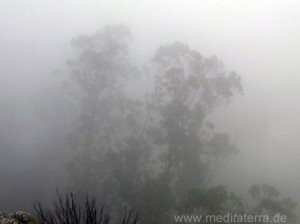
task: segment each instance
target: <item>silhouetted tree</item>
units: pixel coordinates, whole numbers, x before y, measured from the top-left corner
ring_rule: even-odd
[[[217,108],[228,104],[235,93],[242,93],[242,88],[239,77],[234,73],[227,73],[224,68],[222,62],[215,57],[206,58],[196,51],[192,50],[186,45],[181,43],[175,42],[174,44],[163,46],[158,49],[153,58],[153,71],[155,79],[151,102],[149,106],[150,110],[149,121],[145,128],[145,138],[151,139],[153,146],[156,150],[158,162],[160,168],[157,172],[157,176],[151,181],[163,181],[164,183],[156,186],[166,186],[160,190],[161,194],[146,203],[145,211],[147,206],[154,207],[150,203],[171,204],[171,207],[165,206],[167,215],[173,210],[180,208],[186,199],[188,192],[193,189],[201,188],[205,188],[224,159],[232,154],[238,152],[236,146],[230,142],[229,136],[225,133],[219,133],[214,130],[214,125],[211,121],[207,120],[207,116]],[[166,197],[161,197],[161,195],[166,195]]]
[[[127,53],[127,43],[130,38],[130,33],[126,26],[118,25],[120,26],[108,26],[92,36],[80,36],[72,41],[72,45],[78,54],[77,58],[68,61],[69,71],[67,82],[77,94],[80,111],[80,116],[78,120],[77,130],[72,133],[68,136],[69,146],[73,152],[73,159],[68,168],[73,189],[80,192],[87,192],[96,193],[98,189],[100,179],[106,176],[105,169],[101,165],[104,155],[114,147],[117,143],[114,137],[116,133],[121,133],[122,126],[120,118],[127,112],[129,102],[122,92],[122,82],[129,76],[136,72],[134,68],[129,61]]]
[[[81,205],[76,198],[73,193],[63,195],[57,192],[57,199],[54,203],[54,210],[47,210],[42,207],[41,203],[37,203],[34,208],[37,214],[37,218],[39,223],[50,224],[109,224],[111,220],[110,216],[106,211],[103,204],[98,210],[95,198],[93,198],[86,196],[85,202]],[[138,213],[134,215],[132,210],[127,211],[125,207],[125,212],[122,220],[122,224],[137,224],[140,220],[141,217]]]

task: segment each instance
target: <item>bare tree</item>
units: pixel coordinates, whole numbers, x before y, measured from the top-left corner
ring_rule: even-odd
[[[53,211],[46,209],[42,207],[41,203],[37,203],[34,207],[37,214],[37,219],[39,223],[44,224],[109,224],[111,219],[111,218],[107,211],[105,211],[105,207],[103,204],[97,209],[96,202],[96,198],[87,196],[86,197],[82,207],[73,193],[63,195],[57,191],[57,199],[54,203],[54,207]],[[122,220],[122,224],[136,224],[139,222],[141,217],[138,213],[134,214],[132,209],[128,211],[125,207],[125,212]]]

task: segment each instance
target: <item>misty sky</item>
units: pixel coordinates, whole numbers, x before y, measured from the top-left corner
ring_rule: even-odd
[[[300,186],[299,173],[300,151],[300,87],[300,1],[275,0],[269,1],[256,0],[230,1],[196,0],[192,1],[158,0],[154,1],[132,0],[107,1],[85,0],[25,0],[0,0],[0,94],[5,97],[11,97],[21,104],[25,103],[43,87],[48,85],[53,70],[62,67],[66,59],[71,55],[70,40],[81,34],[90,34],[107,24],[125,24],[132,30],[134,57],[142,63],[142,58],[148,59],[160,45],[179,41],[185,43],[205,56],[216,55],[222,60],[228,69],[236,71],[242,78],[245,92],[244,96],[236,97],[231,105],[217,112],[213,116],[219,129],[230,133],[240,148],[240,153],[230,159],[216,181],[231,186],[235,191],[244,192],[250,184],[267,182],[274,185],[287,194],[296,194]]]

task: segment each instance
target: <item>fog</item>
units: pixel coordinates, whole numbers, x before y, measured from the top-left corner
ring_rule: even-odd
[[[132,35],[130,49],[131,60],[140,66],[147,64],[159,46],[177,41],[185,43],[192,49],[196,50],[205,57],[216,55],[229,71],[234,71],[241,77],[244,94],[233,97],[229,105],[218,109],[209,115],[209,119],[213,121],[218,131],[226,132],[239,149],[238,153],[229,157],[218,171],[210,185],[223,185],[248,201],[247,191],[254,184],[269,184],[275,187],[285,196],[291,197],[300,204],[298,191],[300,184],[298,176],[300,156],[299,151],[300,141],[297,135],[300,131],[300,103],[299,99],[300,69],[300,17],[299,13],[300,5],[299,1],[261,1],[257,0],[241,1],[195,1],[157,1],[117,0],[107,1],[55,0],[33,1],[2,0],[0,4],[0,94],[0,211],[32,210],[32,204],[37,201],[51,202],[56,187],[66,189],[67,181],[66,167],[70,160],[70,153],[66,149],[66,138],[75,127],[78,113],[76,104],[72,94],[63,84],[65,77],[56,70],[66,70],[66,61],[73,58],[74,52],[70,44],[72,39],[82,35],[92,35],[106,25],[123,24],[129,28]],[[138,96],[143,89],[150,88],[147,78],[136,87],[129,90]]]

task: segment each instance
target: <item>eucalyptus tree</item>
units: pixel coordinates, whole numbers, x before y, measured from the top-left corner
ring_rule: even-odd
[[[235,94],[243,92],[240,77],[232,72],[228,73],[224,68],[223,63],[215,56],[207,58],[203,57],[199,52],[192,50],[186,45],[181,43],[176,42],[173,44],[160,47],[157,51],[153,59],[156,69],[156,75],[155,86],[153,96],[153,105],[159,117],[154,127],[158,131],[152,133],[161,133],[155,136],[159,144],[164,150],[162,154],[163,172],[166,177],[169,181],[173,191],[179,198],[185,194],[189,190],[196,187],[205,186],[209,181],[213,173],[220,163],[223,158],[237,151],[236,146],[230,142],[229,136],[225,133],[219,133],[214,130],[214,124],[207,119],[208,115],[217,108],[228,104]]]
[[[130,32],[127,27],[120,25],[115,26],[108,26],[91,36],[82,35],[72,40],[72,47],[76,50],[77,57],[68,61],[68,77],[67,81],[77,95],[77,99],[79,110],[79,116],[76,130],[68,136],[68,143],[73,152],[73,159],[68,168],[69,173],[71,177],[72,185],[76,190],[85,192],[88,191],[95,193],[98,189],[100,178],[106,175],[106,170],[100,166],[107,151],[112,149],[117,143],[113,137],[120,133],[123,125],[120,118],[127,113],[128,105],[127,99],[123,92],[123,82],[126,82],[127,78],[136,72],[128,57],[128,44],[130,40]]]

